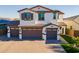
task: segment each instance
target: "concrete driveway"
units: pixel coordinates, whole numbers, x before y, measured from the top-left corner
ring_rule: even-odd
[[[62,47],[58,44],[52,44],[48,45],[50,44],[45,44],[44,41],[0,41],[0,52],[5,53],[54,53],[52,52],[57,53],[61,53],[65,52]]]

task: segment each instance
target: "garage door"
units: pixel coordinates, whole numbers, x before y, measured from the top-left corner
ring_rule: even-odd
[[[2,35],[6,35],[7,33],[7,28],[6,24],[0,24],[0,37]]]
[[[47,28],[46,31],[46,43],[53,43],[53,41],[57,40],[57,28]]]
[[[42,29],[22,29],[23,40],[24,39],[33,40],[34,39],[38,39],[36,40],[41,39],[42,39]]]
[[[19,29],[17,28],[11,28],[10,33],[11,33],[11,37],[19,37]]]

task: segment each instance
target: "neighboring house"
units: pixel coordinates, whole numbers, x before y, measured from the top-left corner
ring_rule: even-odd
[[[6,35],[7,33],[7,25],[9,22],[9,20],[4,18],[0,18],[0,37],[2,35]]]
[[[73,34],[71,35],[78,36],[79,36],[79,15],[75,15],[77,16],[67,17],[69,18],[64,18],[64,22],[67,26],[67,29],[73,30]]]
[[[19,37],[19,39],[24,39],[22,38],[29,39],[42,39],[47,40],[53,42],[50,40],[59,40],[59,35],[57,34],[60,34],[60,30],[61,26],[59,26],[60,22],[58,21],[63,21],[63,17],[64,13],[58,10],[53,10],[39,5],[31,8],[25,8],[18,11],[20,16],[20,25],[19,23],[18,27],[14,26],[8,26],[8,34],[7,34],[9,38],[13,35],[16,34],[14,35]],[[11,30],[16,29],[16,31],[15,32]],[[18,28],[18,32],[17,29],[16,28]]]
[[[10,19],[11,18],[0,18],[0,35],[6,35],[7,33],[7,25],[13,25],[18,26],[19,25],[19,21]]]

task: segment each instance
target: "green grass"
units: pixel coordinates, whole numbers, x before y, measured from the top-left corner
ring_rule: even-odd
[[[64,48],[67,53],[78,53],[79,52],[79,48],[75,48],[74,49],[73,44],[62,44],[60,45]]]
[[[69,44],[73,44],[77,42],[71,37],[66,35],[61,35],[61,37],[63,37]]]

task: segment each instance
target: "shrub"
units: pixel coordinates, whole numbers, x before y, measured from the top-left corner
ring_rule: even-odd
[[[78,48],[74,48],[73,45],[74,44],[61,44],[61,45],[65,50],[67,53],[78,53],[79,51],[79,49]]]
[[[60,35],[70,44],[75,44],[76,42],[72,37],[65,35]]]

